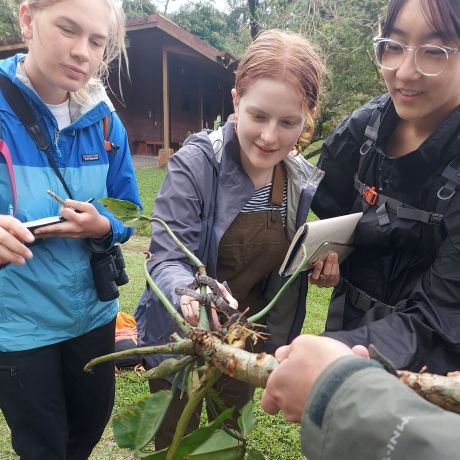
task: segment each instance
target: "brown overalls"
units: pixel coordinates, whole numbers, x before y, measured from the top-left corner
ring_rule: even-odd
[[[264,285],[269,274],[280,267],[289,245],[281,214],[278,210],[250,213],[239,213],[222,237],[219,245],[217,265],[217,280],[227,281],[233,296],[239,303],[239,311],[250,310],[245,316],[251,316],[265,307],[268,302],[264,297]],[[214,386],[227,406],[241,408],[253,395],[255,387],[223,375]],[[184,396],[181,400],[177,391],[160,428],[155,438],[156,451],[170,445],[179,418],[187,401]],[[270,203],[278,207],[282,206],[286,174],[284,163],[275,166]],[[152,392],[170,388],[170,384],[165,380],[150,380],[149,384]],[[191,419],[187,433],[196,429],[199,425],[201,409],[197,407],[197,411]],[[248,344],[246,348],[256,352],[262,351],[263,344],[260,340],[255,346]]]

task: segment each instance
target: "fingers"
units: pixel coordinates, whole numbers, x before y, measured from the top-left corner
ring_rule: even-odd
[[[180,305],[183,316],[191,325],[196,326],[199,320],[199,302],[189,295],[185,294],[181,296]],[[212,280],[218,287],[221,292],[223,298],[228,301],[228,306],[236,310],[238,309],[238,303],[236,299],[232,297],[227,288],[222,284],[213,280]],[[216,308],[221,311],[212,301],[210,320],[216,329],[220,329],[222,326],[217,313]],[[212,292],[209,286],[206,286],[206,290],[208,294]],[[196,292],[200,293],[200,288],[196,288]],[[223,299],[219,299],[218,303]],[[226,304],[224,308],[228,308]],[[213,288],[214,292],[217,289]]]
[[[275,352],[275,358],[280,362],[287,358],[289,355],[291,347],[290,345],[286,345],[278,348]]]
[[[212,308],[211,317],[212,315],[212,320],[213,324],[216,329],[220,329],[222,326],[218,318],[217,312],[216,312],[215,308]]]
[[[269,391],[264,391],[261,401],[261,405],[264,411],[270,415],[274,415],[278,413],[280,409],[276,401],[272,395]]]
[[[319,261],[315,263],[313,270],[309,277],[310,283],[322,288],[323,287],[327,288],[336,286],[340,280],[340,268],[338,258],[338,254],[335,252],[331,252],[323,261]]]
[[[89,203],[69,199],[65,201],[69,207],[62,207],[60,213],[66,220],[65,222],[40,228],[35,231],[35,236],[45,237],[58,236],[68,238],[100,238],[108,234],[111,229],[111,224],[107,217],[101,215],[93,205]]]
[[[29,248],[23,244],[23,242],[32,243],[35,239],[32,233],[19,221],[13,217],[4,215],[0,215],[0,265],[11,263],[20,265],[25,264],[27,260],[31,259],[33,255]]]
[[[312,387],[324,370],[337,359],[352,354],[351,349],[339,341],[326,337],[320,337],[308,335],[298,336],[289,346],[283,346],[276,351],[275,356],[280,362],[269,376],[262,401],[262,407],[270,414],[274,414],[280,410],[288,421],[299,422],[302,416],[304,407],[309,398]]]
[[[238,303],[236,299],[231,295],[224,285],[218,282],[217,281],[218,286],[221,291],[224,298],[229,302],[229,306],[234,309],[238,309]]]
[[[187,322],[193,326],[195,326],[198,324],[199,314],[199,303],[189,296],[183,295],[180,300],[180,305],[182,314]]]

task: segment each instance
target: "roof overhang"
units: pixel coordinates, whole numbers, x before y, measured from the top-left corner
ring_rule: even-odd
[[[171,36],[180,42],[213,62],[217,62],[227,68],[236,58],[229,53],[220,50],[212,46],[205,41],[190,33],[183,29],[173,22],[158,13],[153,15],[138,18],[127,21],[126,28],[128,37],[130,32],[143,29],[156,28]]]

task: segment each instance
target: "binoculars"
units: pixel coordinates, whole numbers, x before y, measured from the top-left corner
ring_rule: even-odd
[[[104,301],[108,301],[113,300],[119,297],[119,293],[118,286],[124,285],[128,283],[129,279],[125,269],[125,264],[122,252],[119,245],[115,245],[110,250],[103,252],[93,252],[90,262],[96,289],[99,300]]]

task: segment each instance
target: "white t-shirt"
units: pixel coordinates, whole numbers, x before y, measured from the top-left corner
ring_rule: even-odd
[[[70,99],[68,99],[64,102],[56,105],[52,104],[46,104],[55,117],[57,121],[59,129],[60,130],[71,124],[70,109],[69,103]]]

